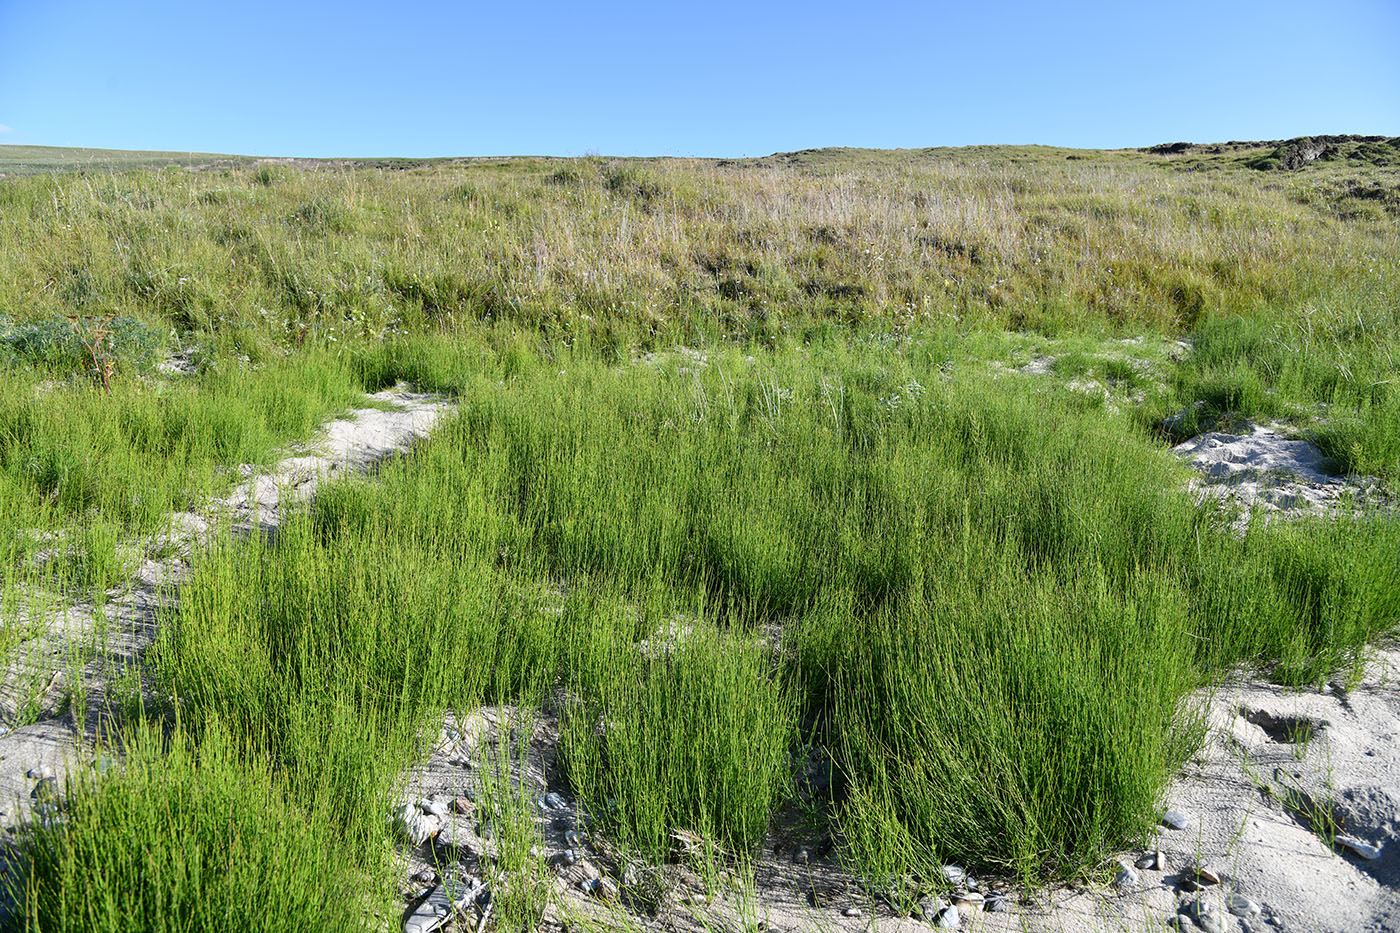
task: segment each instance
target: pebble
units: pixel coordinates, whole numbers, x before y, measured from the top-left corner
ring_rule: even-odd
[[[569,830],[564,833],[564,840],[567,846],[576,849],[582,849],[585,843],[584,838],[579,832],[573,830]]]
[[[472,803],[467,797],[455,797],[451,804],[451,810],[455,813],[461,815],[469,814],[472,810]]]
[[[477,884],[465,884],[460,880],[448,878],[443,884],[433,888],[425,899],[404,922],[404,933],[429,933],[440,928],[451,919],[456,909],[464,906],[477,892]]]
[[[1147,870],[1154,870],[1159,871],[1163,869],[1164,863],[1164,858],[1160,849],[1147,853],[1137,859],[1135,864],[1137,868]]]
[[[572,848],[563,850],[557,857],[557,863],[564,867],[570,867],[574,865],[579,861],[579,856]]]
[[[796,864],[808,864],[811,860],[811,851],[805,846],[799,846],[793,851],[792,861]]]
[[[439,848],[446,851],[450,857],[460,858],[472,855],[471,838],[465,827],[448,821],[439,831],[435,839],[435,845]]]
[[[1232,914],[1241,917],[1257,916],[1262,912],[1262,908],[1259,904],[1244,896],[1232,892],[1227,899],[1226,904],[1227,908]]]
[[[1190,903],[1184,908],[1184,912],[1199,926],[1208,933],[1223,933],[1224,927],[1224,921],[1217,910],[1208,902],[1199,899]]]
[[[47,776],[42,778],[37,782],[30,795],[31,799],[39,801],[56,801],[60,796],[60,789],[57,779],[51,776]]]
[[[1011,911],[1011,905],[1009,899],[1003,894],[999,892],[995,892],[988,896],[985,902],[985,910],[994,913],[1005,913]]]
[[[40,780],[53,777],[53,772],[47,767],[30,768],[26,773],[26,777],[33,779]]]
[[[1381,853],[1380,847],[1369,844],[1355,837],[1344,835],[1336,835],[1335,840],[1336,844],[1345,847],[1364,859],[1369,860],[1375,860],[1379,858]]]
[[[604,877],[585,879],[579,883],[581,889],[588,895],[604,899],[613,899],[618,893],[617,885],[610,879]]]
[[[1184,830],[1189,826],[1190,822],[1188,817],[1180,811],[1173,809],[1168,809],[1162,816],[1161,821],[1162,825],[1173,830]]]
[[[436,819],[421,813],[417,806],[406,804],[395,811],[392,821],[394,830],[412,846],[420,846],[436,834],[439,827]]]
[[[1195,880],[1202,884],[1209,885],[1217,885],[1221,883],[1221,877],[1214,871],[1208,867],[1198,865],[1192,869]]]
[[[1113,883],[1116,888],[1123,891],[1130,891],[1134,889],[1139,885],[1140,879],[1138,872],[1133,868],[1126,865],[1122,865],[1115,878]]]
[[[559,793],[551,792],[545,795],[542,799],[545,808],[555,810],[559,810],[566,809],[568,805],[564,798]]]
[[[968,880],[968,876],[966,871],[962,867],[955,864],[944,864],[941,870],[944,877],[951,884],[956,885],[965,884]]]
[[[436,872],[431,869],[425,869],[415,874],[411,880],[416,883],[421,884],[431,884],[436,882],[437,878]]]
[[[844,917],[851,918],[858,918],[862,916],[862,912],[860,908],[852,906],[847,908],[842,912]]]
[[[424,799],[419,804],[420,808],[424,814],[440,818],[448,816],[449,811],[447,805],[441,801],[432,799]]]
[[[982,894],[975,892],[964,893],[953,895],[951,899],[954,905],[970,911],[976,911],[982,909],[985,899]]]
[[[938,913],[935,922],[935,926],[940,929],[957,930],[960,925],[960,915],[957,907],[950,905]]]
[[[941,898],[926,898],[921,899],[916,905],[913,916],[926,922],[933,923],[941,912],[947,906]]]

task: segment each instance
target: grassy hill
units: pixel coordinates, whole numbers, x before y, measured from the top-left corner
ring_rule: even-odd
[[[162,168],[172,166],[188,168],[226,168],[253,162],[251,157],[189,152],[173,152],[32,146],[0,145],[0,177],[62,172],[107,172]]]

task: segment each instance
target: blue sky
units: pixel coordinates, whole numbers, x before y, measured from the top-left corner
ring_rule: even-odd
[[[1139,146],[1165,141],[1275,138],[1329,132],[1400,134],[1400,0],[1027,2],[677,3],[654,2],[518,3],[339,2],[129,3],[0,0],[0,143],[317,156],[551,154],[738,156],[831,145],[906,147],[987,143],[1037,143],[1090,147]]]

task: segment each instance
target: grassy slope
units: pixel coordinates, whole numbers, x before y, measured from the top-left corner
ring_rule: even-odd
[[[747,163],[516,159],[428,165],[396,172],[351,167],[17,179],[0,184],[0,314],[22,321],[73,313],[122,312],[175,332],[209,358],[246,356],[256,364],[288,349],[405,333],[519,330],[558,346],[582,342],[615,361],[656,346],[723,340],[769,346],[831,329],[903,333],[941,327],[1030,329],[1045,334],[1194,333],[1218,347],[1183,377],[1181,404],[1200,398],[1261,414],[1315,415],[1321,402],[1331,407],[1330,451],[1354,468],[1390,474],[1400,452],[1366,424],[1393,424],[1400,205],[1396,170],[1318,163],[1295,173],[1250,171],[1229,154],[1181,157],[1020,147],[890,152],[825,150]]]
[[[34,146],[0,145],[0,176],[34,175],[61,172],[108,172],[141,169],[158,169],[172,166],[189,168],[204,167],[228,167],[253,162],[252,157],[190,152],[173,152]]]
[[[416,460],[387,469],[379,485],[333,490],[279,537],[205,555],[160,649],[162,685],[182,700],[186,746],[95,789],[39,867],[34,909],[58,919],[63,900],[118,904],[132,915],[209,924],[203,903],[244,904],[265,924],[281,888],[389,896],[383,809],[419,726],[443,708],[500,699],[531,704],[563,685],[584,705],[563,733],[571,781],[620,841],[656,858],[678,825],[747,847],[787,793],[785,752],[800,736],[831,748],[844,778],[833,816],[852,866],[869,877],[934,877],[941,857],[1031,877],[1079,877],[1150,824],[1156,795],[1193,740],[1179,698],[1229,664],[1248,663],[1294,684],[1351,669],[1367,639],[1396,623],[1394,522],[1259,527],[1239,541],[1174,494],[1182,474],[1156,450],[1155,420],[1188,401],[1308,422],[1349,466],[1400,476],[1396,213],[1368,191],[1395,187],[1393,170],[1326,164],[1289,174],[1254,171],[1229,158],[991,147],[894,153],[826,150],[738,163],[523,159],[419,166],[403,172],[340,168],[15,179],[0,185],[0,308],[19,328],[66,313],[134,315],[200,360],[204,371],[178,387],[130,368],[107,395],[63,360],[12,341],[0,488],[30,525],[107,522],[104,540],[159,519],[120,494],[138,477],[159,511],[233,461],[258,457],[355,392],[403,377],[460,395],[467,411]],[[169,820],[218,825],[222,806],[271,808],[291,822],[243,819],[233,827],[250,853],[342,846],[309,881],[296,860],[230,873],[217,847],[191,857]],[[1092,372],[1143,399],[1123,412],[1025,376],[989,377],[988,359],[1023,360],[1050,347],[1062,378]],[[1196,351],[1157,381],[1124,365],[1110,335],[1189,336]],[[638,653],[665,619],[690,632],[673,656]],[[707,348],[709,365],[663,353],[651,367],[633,361],[679,342]],[[149,847],[155,875],[123,860]],[[783,629],[777,658],[757,634]]]

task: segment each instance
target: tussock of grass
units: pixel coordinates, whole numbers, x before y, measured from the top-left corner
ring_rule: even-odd
[[[632,623],[610,628],[605,621],[628,611],[626,605],[601,606],[590,600],[569,605],[561,647],[564,684],[577,699],[564,718],[561,746],[570,783],[622,845],[662,862],[674,844],[670,834],[681,828],[732,851],[749,851],[761,840],[775,808],[789,789],[788,757],[795,735],[795,695],[772,677],[772,660],[747,626],[718,627],[712,619],[677,617],[664,621],[664,602],[654,601],[641,616],[650,633]]]
[[[24,872],[14,893],[24,929],[50,931],[270,931],[355,929],[375,910],[392,909],[377,858],[338,845],[324,832],[320,809],[281,791],[267,761],[249,753],[229,730],[211,724],[197,746],[178,731],[167,743],[157,731],[145,730],[128,743],[122,767],[98,779],[91,774],[70,786],[62,821],[36,825],[24,836],[20,854]]]

